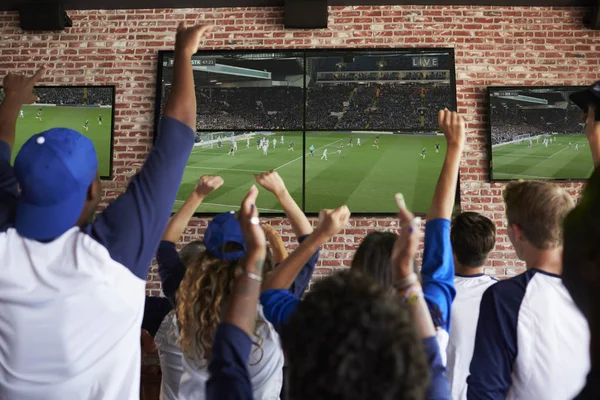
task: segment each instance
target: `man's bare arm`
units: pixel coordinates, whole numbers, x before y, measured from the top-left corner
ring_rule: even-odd
[[[444,134],[447,144],[447,151],[443,166],[436,187],[430,209],[427,215],[427,220],[441,218],[450,220],[451,219],[454,206],[457,186],[461,155],[463,150],[465,138],[465,126],[464,119],[456,113],[446,109],[439,112],[438,119],[440,127]]]
[[[23,105],[34,103],[38,98],[33,93],[34,86],[44,75],[45,69],[41,67],[33,76],[29,77],[22,75],[9,74],[5,77],[3,82],[4,92],[4,99],[0,107],[0,141],[7,143],[12,150],[14,145],[18,112]]]
[[[589,143],[593,161],[594,167],[600,166],[600,122],[596,121],[596,109],[593,105],[589,107],[587,117],[585,132]]]

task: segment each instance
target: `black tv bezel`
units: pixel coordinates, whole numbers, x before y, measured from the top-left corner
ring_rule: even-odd
[[[455,49],[451,47],[410,47],[396,48],[356,48],[282,49],[201,49],[193,55],[224,54],[231,54],[276,53],[300,53],[306,62],[307,57],[317,54],[334,54],[348,53],[389,52],[400,51],[408,53],[421,53],[425,55],[437,52],[447,52],[449,57],[450,83],[452,94],[452,109],[457,111],[457,99],[455,59]],[[166,56],[174,56],[174,50],[160,50],[158,53],[155,92],[154,127],[153,145],[157,139],[161,113],[163,66]],[[319,216],[318,212],[306,212],[305,167],[306,157],[302,158],[302,192],[301,209],[309,217]],[[352,212],[353,217],[395,217],[398,212]],[[303,152],[306,153],[306,133],[318,131],[313,129],[306,129],[306,112],[303,112]],[[455,210],[460,210],[461,203],[460,198],[460,171],[459,173],[455,201]],[[194,217],[212,217],[220,213],[214,212],[202,212],[195,211]],[[261,216],[270,217],[285,217],[284,212],[278,213],[261,212]],[[275,132],[295,132],[299,129],[280,129]],[[415,213],[416,216],[424,217],[427,213]],[[304,108],[306,103],[306,90],[304,90]],[[304,73],[304,87],[306,87],[306,73]],[[241,129],[238,131],[255,131],[247,129]],[[204,131],[215,131],[213,130],[200,130]]]
[[[588,88],[588,86],[570,85],[555,85],[531,86],[527,85],[519,86],[499,86],[488,86],[486,92],[487,116],[487,127],[486,132],[487,138],[487,150],[488,182],[493,183],[505,183],[523,179],[524,178],[504,179],[495,179],[493,176],[493,152],[492,135],[491,106],[491,93],[495,90],[508,90],[541,89],[555,89],[572,88],[576,90],[584,90]],[[529,179],[539,181],[563,183],[569,183],[586,182],[589,177],[585,178],[545,178]]]
[[[116,85],[45,85],[41,86],[34,86],[34,90],[37,89],[50,89],[73,88],[112,88],[111,127],[110,149],[109,162],[109,176],[101,175],[99,179],[107,181],[112,181],[114,177],[113,165],[114,153],[114,144],[115,132],[114,128],[115,122],[116,94]],[[38,103],[33,103],[30,105],[34,105]],[[0,89],[4,89],[1,86]]]

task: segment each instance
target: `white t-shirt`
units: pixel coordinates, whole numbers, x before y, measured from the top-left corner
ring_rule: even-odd
[[[179,387],[181,378],[183,372],[182,359],[183,357],[181,349],[177,342],[179,335],[176,319],[175,311],[171,311],[163,320],[155,336],[155,340],[158,350],[162,375],[160,400],[178,400]]]
[[[253,389],[253,396],[255,400],[279,400],[283,383],[283,373],[284,359],[279,337],[274,328],[265,318],[260,304],[257,311],[257,325],[258,337],[253,337],[253,340],[261,342],[260,348],[253,345],[248,364],[249,374]],[[189,359],[184,354],[183,361],[183,373],[179,388],[179,400],[202,400],[206,398],[206,383],[208,379],[208,366],[206,362],[199,363]]]
[[[479,315],[479,307],[483,294],[487,288],[497,282],[493,277],[483,274],[468,276],[455,276],[454,283],[456,290],[456,296],[452,305],[452,315],[449,342],[447,352],[447,376],[450,381],[452,390],[452,400],[466,400],[467,390],[466,380],[469,375],[469,369],[475,342],[475,337]]]

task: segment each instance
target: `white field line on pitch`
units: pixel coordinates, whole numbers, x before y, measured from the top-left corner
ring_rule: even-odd
[[[239,209],[239,205],[233,205],[214,203],[209,203],[203,202],[202,205],[208,205],[222,207],[226,207],[235,210],[235,209]],[[257,207],[258,210],[261,211],[284,212],[282,210],[265,208]],[[175,200],[176,203],[184,203],[184,201],[182,200]]]
[[[274,169],[276,171],[290,164],[303,158],[305,156],[303,155],[299,157],[280,166]],[[315,149],[315,152],[326,147],[328,147],[338,142],[343,140],[344,139],[341,139],[337,140],[324,146]]]
[[[199,169],[218,170],[230,171],[247,172],[255,173],[260,174],[264,172],[265,171],[251,170],[241,169],[221,168],[210,167],[192,166],[186,166],[186,168]]]
[[[568,144],[567,146],[566,144],[565,147],[557,152],[549,156],[548,158],[552,158],[555,155],[569,148]],[[574,144],[572,145],[580,144],[582,141],[583,140],[579,140],[576,142],[571,144]],[[587,139],[583,141],[587,143]]]

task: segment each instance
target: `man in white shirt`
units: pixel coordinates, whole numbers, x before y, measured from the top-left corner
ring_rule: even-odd
[[[467,398],[467,389],[466,380],[469,374],[469,367],[472,357],[479,314],[479,307],[484,291],[496,282],[494,278],[484,274],[484,265],[495,245],[496,230],[492,221],[486,217],[476,212],[464,212],[453,219],[451,230],[451,240],[454,258],[455,272],[454,284],[456,291],[456,296],[453,302],[449,341],[447,353],[447,374],[451,384],[453,400],[463,400]]]
[[[574,206],[574,201],[564,189],[547,182],[526,181],[509,183],[504,192],[509,237],[519,258],[525,262],[527,270],[518,276],[498,282],[487,289],[482,297],[474,350],[470,368],[467,397],[471,399],[523,399],[565,400],[574,398],[584,386],[590,366],[589,348],[590,334],[587,321],[579,310],[562,282],[563,220]]]
[[[188,158],[193,148],[196,124],[196,102],[191,57],[197,51],[200,38],[211,30],[210,26],[185,28],[181,24],[177,33],[174,70],[175,82],[161,122],[156,142],[140,172],[132,178],[127,190],[92,221],[102,193],[93,141],[75,131],[61,127],[34,135],[21,148],[12,167],[10,163],[15,136],[15,124],[20,106],[36,101],[32,91],[40,72],[32,79],[10,74],[4,81],[5,96],[0,108],[0,261],[0,399],[56,400],[75,399],[98,400],[139,400],[141,361],[140,332],[144,308],[146,280],[149,267],[170,215]]]

